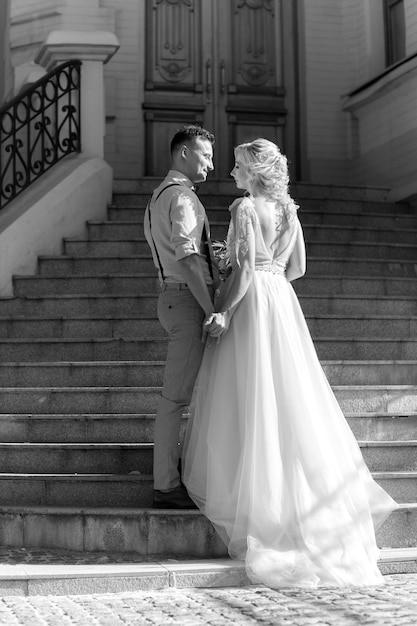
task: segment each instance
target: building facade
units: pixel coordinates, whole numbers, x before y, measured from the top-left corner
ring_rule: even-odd
[[[104,156],[114,169],[115,178],[132,179],[163,174],[169,162],[169,140],[175,128],[184,123],[199,123],[216,134],[216,178],[227,179],[233,160],[233,145],[261,135],[277,142],[290,158],[293,179],[325,183],[392,187],[395,199],[409,197],[417,193],[414,170],[417,159],[417,128],[414,102],[417,97],[417,2],[413,0],[87,0],[10,0],[10,29],[2,34],[3,42],[9,37],[15,94],[43,71],[32,62],[47,34],[53,30],[79,31],[104,30],[117,34],[120,49],[105,67],[106,131]],[[1,75],[4,100],[6,80],[4,68]]]

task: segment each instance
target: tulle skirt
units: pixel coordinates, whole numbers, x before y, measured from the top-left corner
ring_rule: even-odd
[[[270,586],[365,585],[379,584],[384,582],[377,565],[378,553],[374,531],[397,506],[390,496],[375,482],[363,460],[359,447],[347,423],[320,365],[304,317],[293,289],[284,276],[257,270],[247,292],[233,316],[230,327],[218,343],[206,349],[191,405],[191,414],[186,433],[183,457],[183,480],[192,498],[211,521],[227,546],[231,557],[245,560],[247,572],[252,581]]]

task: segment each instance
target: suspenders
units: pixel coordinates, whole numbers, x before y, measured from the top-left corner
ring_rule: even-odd
[[[212,279],[213,279],[213,271],[211,253],[209,241],[207,233],[205,221],[203,225],[202,236],[202,241],[203,245],[206,255],[209,272]]]
[[[157,248],[152,234],[151,213],[151,198],[148,202],[147,207],[149,223],[149,229],[154,249],[157,259],[161,275],[163,282],[165,278],[162,266]],[[166,189],[173,186],[181,186],[177,183],[170,183],[163,188],[158,194],[155,199],[155,202]]]
[[[209,241],[205,222],[204,221],[201,240],[205,251],[210,274],[213,279],[213,275],[212,262],[210,251]],[[149,228],[150,234],[161,274],[162,280],[165,280],[165,278],[159,254],[152,234],[151,213],[151,198],[148,202],[147,207],[149,223]],[[170,183],[160,190],[155,199],[155,203],[164,191],[170,187],[175,186],[182,186],[178,183]]]

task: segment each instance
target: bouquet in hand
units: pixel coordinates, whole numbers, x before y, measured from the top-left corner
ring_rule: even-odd
[[[225,280],[231,272],[231,268],[229,255],[227,249],[227,244],[225,240],[221,241],[216,241],[212,242],[212,246],[214,255],[218,263],[219,272],[221,280]]]

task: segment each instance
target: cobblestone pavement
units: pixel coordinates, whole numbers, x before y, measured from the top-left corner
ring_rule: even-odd
[[[79,596],[47,596],[15,597],[11,596],[0,598],[0,623],[9,626],[134,626],[138,625],[177,626],[213,626],[261,624],[279,626],[417,626],[417,574],[387,576],[385,586],[371,588],[302,590],[291,589],[273,590],[263,587],[205,589],[170,589],[132,593]]]

